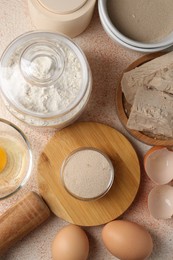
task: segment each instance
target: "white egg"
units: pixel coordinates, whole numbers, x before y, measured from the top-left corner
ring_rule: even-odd
[[[148,154],[148,156],[146,153],[146,157],[144,162],[145,170],[150,179],[157,184],[161,185],[169,183],[173,178],[173,152],[168,150],[167,148],[162,148],[153,151]]]
[[[154,187],[149,194],[148,199],[148,207],[151,214],[154,218],[159,219],[167,219],[172,217],[173,213],[173,187],[169,185],[160,185]]]

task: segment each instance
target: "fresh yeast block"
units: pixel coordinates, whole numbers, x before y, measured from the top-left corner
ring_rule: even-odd
[[[137,90],[134,101],[129,118],[127,124],[127,128],[134,129],[140,131],[144,131],[152,133],[158,135],[162,135],[168,137],[173,137],[173,95],[150,88],[143,86]]]
[[[132,105],[134,101],[138,88],[146,86],[149,88],[153,88],[159,91],[165,92],[173,94],[173,52],[168,53],[143,64],[143,65],[139,66],[132,70],[124,73],[123,77],[121,82],[122,90],[128,103]]]

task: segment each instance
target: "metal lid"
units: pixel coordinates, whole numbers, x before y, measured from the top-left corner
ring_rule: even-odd
[[[88,0],[62,0],[38,0],[42,6],[50,11],[55,13],[64,15],[65,14],[69,14],[74,12],[80,9],[87,1]]]

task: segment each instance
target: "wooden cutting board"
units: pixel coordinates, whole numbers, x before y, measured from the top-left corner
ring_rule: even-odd
[[[76,123],[56,133],[46,146],[39,159],[38,168],[38,181],[40,194],[41,194],[55,215],[71,223],[83,226],[92,226],[104,224],[118,217],[127,210],[133,201],[138,191],[140,180],[140,167],[137,155],[134,149],[128,140],[120,133],[116,130],[106,125],[92,122],[79,122],[81,123]],[[103,197],[94,201],[82,201],[71,196],[64,188],[61,182],[60,171],[63,160],[74,150],[81,147],[94,147],[99,149],[106,153],[109,156],[113,163],[115,171],[115,179],[112,187],[108,193]]]

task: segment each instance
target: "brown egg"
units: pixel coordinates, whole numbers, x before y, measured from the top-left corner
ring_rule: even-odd
[[[56,236],[52,244],[52,256],[53,260],[86,260],[88,256],[89,252],[89,242],[86,234],[83,230],[83,229],[78,226],[71,224],[61,229]]]
[[[119,220],[115,220],[105,225],[102,231],[102,238],[105,245],[108,250],[113,255],[117,257],[122,260],[143,260],[147,258],[151,253],[153,248],[153,244],[152,239],[149,233],[141,226],[135,223],[127,221]]]

